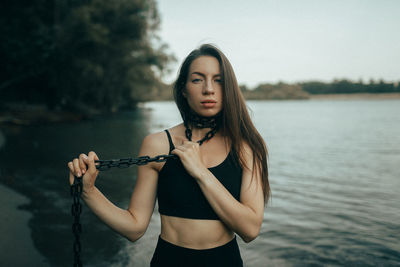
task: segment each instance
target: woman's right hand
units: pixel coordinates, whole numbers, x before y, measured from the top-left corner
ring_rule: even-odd
[[[70,171],[69,175],[70,185],[72,185],[74,181],[74,176],[81,177],[83,174],[83,180],[82,178],[83,186],[83,192],[89,192],[94,189],[94,185],[99,171],[96,168],[94,161],[99,159],[95,152],[91,151],[88,155],[81,153],[78,158],[74,158],[72,161],[68,162],[68,167]]]

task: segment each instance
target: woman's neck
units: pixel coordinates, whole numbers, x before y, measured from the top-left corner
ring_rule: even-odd
[[[193,113],[189,113],[184,119],[185,133],[187,139],[191,141],[195,141],[202,145],[202,143],[209,140],[214,137],[214,136],[218,131],[221,116],[218,114],[212,117],[202,117],[197,114]]]
[[[211,129],[212,128],[202,128],[188,127],[191,129],[192,133],[192,140],[195,141],[202,139]]]

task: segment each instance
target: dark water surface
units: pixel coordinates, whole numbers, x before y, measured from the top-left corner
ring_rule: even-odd
[[[239,243],[246,266],[400,266],[400,100],[311,100],[307,101],[248,101],[257,127],[267,142],[270,155],[270,179],[272,190],[272,201],[266,209],[260,236],[249,244]],[[100,118],[95,120],[44,126],[20,127],[5,127],[1,129],[5,141],[0,150],[0,182],[28,197],[32,202],[22,208],[34,214],[29,224],[35,246],[52,266],[72,266],[72,242],[70,204],[66,162],[80,152],[96,151],[102,159],[136,156],[142,139],[148,133],[165,129],[181,122],[173,102],[152,102],[135,112]],[[83,260],[86,266],[148,266],[160,229],[159,217],[156,210],[144,238],[132,244],[105,227],[85,206],[82,217],[84,232],[82,236],[83,250]],[[126,208],[136,179],[136,167],[101,173],[97,184],[104,194],[122,208]]]

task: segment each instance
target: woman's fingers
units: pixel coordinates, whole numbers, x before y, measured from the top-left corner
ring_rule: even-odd
[[[194,148],[199,147],[199,144],[196,142],[189,141],[182,138],[178,139],[178,144],[180,141],[180,145],[176,145],[176,148],[183,148],[181,149],[188,148]]]
[[[73,162],[74,171],[74,175],[78,177],[81,177],[82,175],[80,168],[79,161],[79,159],[78,158],[74,158],[72,164]]]
[[[74,173],[74,169],[72,161],[69,161],[71,162],[67,162],[69,163],[67,164],[69,169],[71,173]]]
[[[193,158],[200,157],[199,144],[197,143],[185,140],[183,140],[183,144],[181,145],[176,146],[172,153],[176,155],[182,159],[182,157],[189,158]]]
[[[198,143],[197,142],[193,142],[188,140],[185,138],[180,136],[176,136],[175,139],[175,144],[186,145],[198,145]]]
[[[68,167],[70,171],[69,173],[69,177],[70,185],[72,185],[74,181],[74,169],[73,164],[70,160],[70,162],[68,162]]]
[[[82,173],[80,169],[79,159],[77,158],[75,158],[67,164],[70,171],[69,174],[69,178],[70,184],[71,186],[74,182],[75,176],[80,177],[81,177]]]
[[[82,174],[86,174],[85,173],[87,170],[87,163],[84,161],[88,159],[88,157],[84,154],[83,153],[79,155],[79,162],[80,168],[82,172]]]
[[[187,150],[187,147],[181,146],[176,146],[175,149],[183,152]]]
[[[179,157],[182,155],[183,151],[177,148],[175,148],[175,149],[171,151],[171,153],[177,155]]]
[[[83,178],[84,189],[89,189],[93,187],[99,170],[96,169],[95,160],[99,160],[99,159],[95,152],[91,151],[87,155],[83,153],[79,155],[79,158],[75,158],[67,164],[70,171],[69,174],[69,181],[71,186],[74,182],[75,176]]]
[[[70,185],[73,185],[75,177],[74,176],[70,171],[69,175],[69,179]]]
[[[89,166],[88,170],[91,174],[95,174],[97,171],[94,160],[99,160],[99,159],[95,152],[91,151],[90,153],[89,151],[88,158],[88,168]]]
[[[180,144],[178,145],[183,145],[186,140],[187,142],[187,139],[180,136],[176,136],[175,139],[175,145]]]

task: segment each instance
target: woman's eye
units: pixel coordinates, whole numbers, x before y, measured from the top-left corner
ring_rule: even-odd
[[[216,79],[215,82],[220,83],[222,83],[222,79]]]
[[[197,83],[201,82],[201,79],[197,78],[192,80],[193,83]]]

